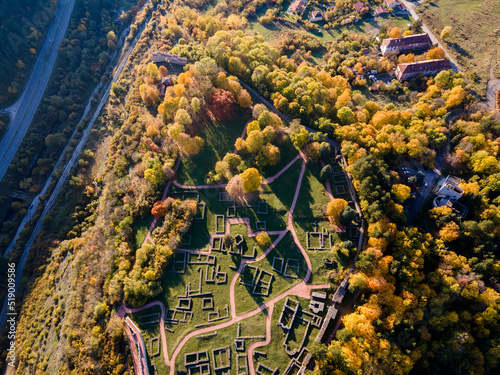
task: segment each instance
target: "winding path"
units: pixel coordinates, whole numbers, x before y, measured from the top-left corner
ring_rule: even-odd
[[[250,374],[255,375],[255,368],[253,354],[255,349],[259,347],[265,346],[269,344],[271,340],[271,324],[274,307],[272,304],[267,311],[266,326],[266,339],[263,341],[261,341],[251,344],[248,350],[248,365]]]
[[[160,325],[160,331],[162,350],[165,364],[170,367],[170,375],[175,375],[175,361],[185,344],[193,337],[224,328],[251,317],[267,309],[266,328],[266,339],[252,344],[248,349],[249,369],[251,375],[255,375],[253,356],[254,349],[269,344],[271,337],[271,321],[275,303],[287,296],[292,295],[310,299],[311,290],[329,288],[331,284],[308,285],[307,283],[312,273],[312,266],[308,254],[301,244],[293,226],[293,212],[297,203],[306,167],[306,156],[301,152],[274,176],[267,179],[262,183],[270,183],[280,176],[298,160],[302,159],[301,169],[292,203],[289,210],[287,228],[282,231],[267,232],[279,236],[266,250],[263,254],[255,258],[241,261],[239,267],[230,283],[230,299],[231,319],[219,324],[195,330],[184,336],[173,352],[169,359],[164,319],[165,315],[165,307],[161,301],[152,302],[138,308],[126,308],[124,301],[116,313],[121,319],[127,314],[141,311],[154,306],[159,306],[161,310]],[[307,264],[307,271],[303,280],[299,283],[251,311],[240,315],[236,314],[236,301],[235,290],[237,281],[240,276],[245,264],[258,262],[267,256],[285,236],[289,231]],[[210,185],[181,185],[174,181],[167,183],[162,199],[166,198],[171,183],[182,188],[193,189],[222,187],[226,184]],[[249,235],[257,235],[252,232],[248,219],[242,218],[236,218],[226,221],[226,231],[228,231],[231,224],[240,223],[246,224]],[[157,219],[154,219],[144,241],[152,241],[151,234]],[[177,171],[180,161],[179,157],[174,168]]]

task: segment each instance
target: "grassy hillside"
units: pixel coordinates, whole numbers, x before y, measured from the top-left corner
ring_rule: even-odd
[[[500,8],[498,0],[435,0],[419,6],[417,10],[422,17],[425,24],[435,31],[438,38],[444,26],[452,26],[452,34],[447,44],[460,65],[465,68],[471,77],[477,75],[473,86],[479,94],[484,95],[487,82],[490,78],[490,66],[493,53],[500,31]],[[500,70],[497,56],[495,75],[500,77]]]

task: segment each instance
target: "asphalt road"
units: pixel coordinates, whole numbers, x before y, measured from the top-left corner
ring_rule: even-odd
[[[486,102],[488,106],[489,109],[495,111],[500,110],[496,108],[496,99],[495,95],[498,90],[500,90],[500,79],[489,80],[487,87],[486,98]]]
[[[13,239],[5,251],[4,256],[5,257],[11,252],[25,226],[29,222],[36,212],[37,207],[40,202],[40,198],[45,195],[52,181],[52,177],[56,171],[60,166],[62,160],[66,153],[66,151],[75,135],[77,131],[76,128],[72,135],[69,139],[57,162],[52,172],[46,181],[42,190],[32,201]],[[91,108],[91,99],[97,94],[98,94],[102,87],[101,81],[96,87],[92,93],[82,116],[82,119],[87,116]],[[118,43],[118,46],[123,45],[124,40],[129,31],[128,27],[122,34]],[[116,57],[118,50],[114,51],[110,58],[111,64]]]
[[[117,81],[145,27],[143,26],[139,31],[133,42],[121,56],[118,64],[113,74],[113,79],[108,85],[95,111],[81,137],[78,144],[75,148],[71,158],[64,167],[60,165],[61,157],[55,167],[52,174],[47,180],[43,190],[32,203],[32,209],[28,210],[22,223],[26,223],[33,216],[40,201],[39,197],[47,190],[52,181],[52,177],[55,171],[61,167],[63,170],[55,188],[46,203],[43,211],[24,248],[22,256],[16,266],[16,289],[22,277],[23,269],[29,254],[29,250],[32,246],[43,225],[43,219],[47,216],[56,200],[72,169],[79,158],[84,146],[97,118],[108,99],[112,83]],[[0,329],[4,326],[8,312],[7,299],[5,299],[0,315]],[[86,117],[91,107],[91,101],[95,94],[102,88],[102,84],[100,83],[89,98],[89,102],[83,114],[82,119]],[[9,247],[10,249],[17,239],[17,235]],[[120,40],[122,40],[126,32],[124,32]]]
[[[24,90],[17,102],[10,107],[1,111],[9,114],[11,119],[9,126],[0,143],[0,180],[3,178],[23,139],[32,121],[46,88],[56,60],[60,43],[64,37],[72,12],[74,6],[75,0],[60,0],[55,18],[55,22],[52,23]]]
[[[408,223],[412,223],[415,219],[422,206],[431,194],[434,186],[439,178],[439,174],[432,170],[426,170],[422,168],[418,170],[425,174],[424,183],[424,187],[419,188],[413,201],[410,205],[408,212]]]

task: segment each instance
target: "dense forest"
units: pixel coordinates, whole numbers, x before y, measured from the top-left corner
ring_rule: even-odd
[[[12,1],[2,0],[0,4],[0,93],[0,107],[4,106],[12,103],[22,91],[32,66],[37,57],[46,31],[52,22],[58,0],[39,0],[35,1],[27,0]]]
[[[130,306],[140,306],[163,291],[160,280],[197,210],[192,200],[160,199],[165,186],[173,176],[176,160],[196,155],[206,146],[199,132],[208,121],[250,117],[246,139],[238,138],[234,146],[245,158],[229,153],[206,175],[206,183],[229,181],[235,190],[251,191],[259,171],[278,162],[284,134],[313,161],[330,152],[325,138],[334,140],[347,161],[367,227],[367,241],[357,260],[348,290],[358,296],[354,306],[342,317],[342,325],[329,345],[315,345],[316,374],[496,374],[500,366],[500,261],[498,254],[500,231],[500,121],[475,101],[464,75],[449,70],[403,83],[396,80],[369,85],[363,71],[391,72],[399,58],[366,53],[378,43],[373,38],[346,31],[326,44],[313,34],[293,29],[271,42],[249,28],[261,6],[281,8],[281,2],[239,1],[206,2],[194,0],[156,3],[142,36],[121,79],[113,85],[111,97],[59,205],[72,214],[70,220],[53,212],[33,250],[38,254],[19,323],[18,373],[132,374],[133,370],[122,321],[115,317],[115,310],[124,299]],[[99,80],[109,59],[112,17],[107,11],[115,2],[101,3],[102,9],[89,2],[72,21],[72,37],[62,42],[61,57],[73,70],[69,76],[61,65],[57,73],[65,83],[46,100],[42,119],[48,128],[59,130],[51,137],[30,136],[32,147],[26,149],[28,161],[43,142],[48,166],[52,165],[50,154],[62,148],[69,133],[66,125],[81,109],[77,95]],[[398,171],[400,163],[412,160],[428,172],[438,166],[443,176],[456,175],[465,194],[460,202],[470,210],[464,219],[448,206],[434,208],[426,202],[413,224],[408,221],[413,193],[423,186],[424,180],[419,175],[406,178]],[[151,63],[151,51],[172,51],[190,61],[160,97],[159,84],[168,71]],[[152,213],[161,220],[155,245],[135,246],[132,225]],[[253,99],[240,82],[248,84],[280,111],[294,119],[289,125]],[[352,244],[336,243],[329,254],[340,264],[355,257]],[[336,226],[353,210],[342,204],[330,206],[326,214]],[[379,37],[417,33],[422,25],[414,23],[401,30],[381,28]],[[101,38],[78,40],[80,26],[96,29],[99,19],[107,26],[95,33]],[[399,62],[430,59],[443,54],[438,48],[418,56],[400,56]],[[354,1],[335,1],[340,14],[352,14]],[[311,53],[322,50],[322,63],[315,64]],[[18,178],[11,182],[32,189],[34,185]],[[39,159],[37,171],[42,174],[45,159]],[[17,159],[18,174],[26,167]],[[303,125],[318,131],[309,133]]]

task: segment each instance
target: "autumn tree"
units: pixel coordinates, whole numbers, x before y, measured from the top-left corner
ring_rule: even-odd
[[[185,109],[181,108],[176,112],[175,118],[175,122],[185,127],[191,124],[192,122],[192,120],[189,114]]]
[[[245,193],[256,191],[260,186],[262,179],[257,169],[255,168],[249,168],[240,174],[240,175],[243,182],[243,188]]]
[[[450,108],[456,107],[462,104],[466,97],[466,91],[460,86],[456,86],[451,89],[451,90],[447,98],[445,103],[445,107],[449,109]]]
[[[349,107],[343,107],[338,111],[337,116],[338,118],[342,124],[346,125],[354,123],[356,119],[355,115]]]
[[[268,233],[263,231],[260,231],[255,238],[257,242],[261,248],[265,248],[271,245],[271,239]]]
[[[160,83],[161,75],[159,70],[156,64],[152,63],[150,63],[147,65],[146,72],[147,76],[148,76],[153,84],[158,84]]]
[[[113,51],[116,49],[118,40],[115,33],[113,31],[109,31],[106,37],[107,41],[108,48],[112,51]]]
[[[168,74],[168,69],[163,65],[162,64],[159,68],[159,72],[161,77],[166,77]]]
[[[445,26],[441,32],[440,36],[442,40],[447,41],[449,40],[451,36],[452,28],[451,26]]]
[[[240,175],[236,175],[227,183],[226,188],[226,190],[230,197],[235,200],[240,202],[243,200],[245,192],[244,188],[244,184],[242,179]]]
[[[200,151],[204,144],[204,140],[200,137],[198,136],[194,137],[190,137],[188,134],[184,133],[180,133],[177,140],[178,143],[180,148],[186,153],[190,155],[194,155],[200,152]]]
[[[228,153],[224,156],[223,161],[227,163],[231,170],[235,170],[239,167],[242,162],[242,160],[240,156],[236,154],[232,153]]]
[[[261,132],[257,130],[255,130],[250,132],[246,140],[246,148],[251,152],[255,153],[259,152],[262,148],[264,144],[264,141],[263,136]]]
[[[237,102],[240,107],[244,108],[248,108],[252,106],[252,100],[250,95],[247,90],[243,89],[239,92],[239,93],[237,97]]]
[[[299,149],[302,149],[306,144],[309,140],[310,136],[308,131],[302,125],[298,125],[296,124],[291,127],[290,139],[295,147]]]
[[[221,89],[214,89],[210,97],[208,104],[208,110],[220,121],[228,121],[233,116],[235,100],[232,94],[228,91]]]
[[[397,38],[401,37],[401,31],[398,27],[393,27],[389,33],[389,38]]]
[[[343,210],[348,204],[344,199],[338,198],[334,198],[329,204],[328,202],[326,213],[328,217],[328,218],[333,225],[338,226],[341,224],[340,221],[340,216]]]
[[[403,202],[407,200],[410,196],[411,191],[410,187],[407,186],[402,184],[394,184],[392,188],[392,192],[395,198],[398,202]]]
[[[166,204],[164,202],[160,200],[160,201],[155,202],[151,211],[151,213],[154,217],[159,218],[161,218],[165,216],[168,211]]]
[[[319,142],[314,142],[307,144],[304,149],[304,152],[308,159],[314,162],[318,160],[321,155],[320,150],[320,146]]]
[[[280,149],[276,146],[271,144],[267,144],[263,149],[262,152],[262,156],[263,154],[266,159],[268,165],[274,166],[278,164],[280,162],[281,158],[281,154]]]
[[[440,59],[445,57],[445,51],[439,47],[434,47],[436,48],[429,49],[427,52],[427,59]]]
[[[261,129],[259,122],[254,120],[249,123],[248,123],[246,131],[247,135],[248,135],[253,131],[255,130],[260,131]]]
[[[232,175],[231,171],[227,162],[222,161],[218,161],[215,166],[215,171],[217,175],[219,180],[222,179],[229,179],[233,176]]]
[[[176,122],[168,127],[167,133],[172,139],[177,140],[178,140],[180,134],[184,132],[185,130],[184,126],[181,124]]]
[[[348,290],[352,293],[354,293],[362,289],[366,286],[367,282],[365,275],[362,273],[356,273],[349,278]]]
[[[141,86],[140,84],[139,90],[141,98],[146,105],[146,106],[151,107],[157,104],[160,100],[158,92],[159,91],[155,88],[146,84],[142,84]]]
[[[159,185],[164,182],[163,165],[157,156],[146,161],[146,168],[144,172],[144,178],[145,178],[155,185]]]
[[[456,240],[459,236],[459,232],[460,228],[459,227],[455,222],[451,221],[444,225],[439,232],[439,235],[444,242],[450,242]]]

